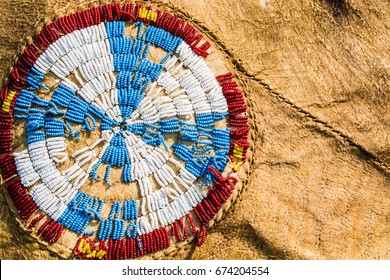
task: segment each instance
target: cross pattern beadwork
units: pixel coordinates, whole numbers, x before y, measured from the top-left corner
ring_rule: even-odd
[[[233,193],[236,176],[225,177],[221,174],[234,174],[246,159],[249,129],[244,99],[231,73],[215,75],[206,61],[210,44],[189,24],[167,13],[137,4],[110,4],[63,17],[47,26],[27,48],[12,71],[10,81],[1,92],[0,150],[1,156],[0,168],[11,198],[20,216],[32,233],[50,244],[58,241],[65,230],[78,236],[76,243],[70,246],[74,255],[90,259],[123,259],[139,257],[169,247],[172,240],[181,241],[193,235],[196,245],[202,245],[206,235],[205,227]],[[125,198],[105,200],[92,192],[88,185],[99,189],[99,193],[117,188],[131,188],[133,195]],[[16,151],[12,146],[13,119],[24,123],[25,149]],[[121,174],[115,177],[112,172]]]

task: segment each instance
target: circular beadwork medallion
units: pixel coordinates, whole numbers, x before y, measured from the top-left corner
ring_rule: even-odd
[[[26,49],[13,69],[8,85],[3,88],[0,97],[0,169],[9,194],[25,228],[34,236],[47,244],[61,243],[63,253],[89,259],[122,259],[135,258],[162,250],[174,243],[189,239],[199,246],[205,241],[207,223],[214,217],[231,195],[237,182],[236,171],[245,160],[248,147],[248,127],[244,98],[230,72],[226,74],[222,63],[210,63],[208,50],[211,44],[190,24],[168,13],[138,4],[111,4],[65,16],[46,26]]]

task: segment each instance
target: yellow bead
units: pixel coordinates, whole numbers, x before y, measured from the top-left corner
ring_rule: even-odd
[[[83,248],[85,241],[86,240],[82,239],[79,244],[78,249],[79,252],[81,252]]]
[[[93,250],[92,253],[89,254],[85,257],[90,258],[95,258],[96,254],[96,250]]]
[[[85,254],[90,254],[91,252],[91,248],[89,243],[87,243],[82,250],[82,253]]]
[[[2,110],[6,112],[9,112],[10,110],[10,106],[13,99],[16,93],[15,91],[9,91],[9,92],[3,103]]]
[[[102,259],[106,253],[107,252],[103,250],[99,250],[96,255],[97,258]]]
[[[236,163],[233,163],[233,170],[238,170],[238,169],[243,163],[244,162],[240,161]]]

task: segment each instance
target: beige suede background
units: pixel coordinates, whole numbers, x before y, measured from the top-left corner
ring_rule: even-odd
[[[214,1],[174,0],[170,1],[147,1],[154,7],[158,7],[190,22],[202,33],[208,36],[213,45],[211,50],[224,59],[225,66],[235,74],[246,97],[251,128],[251,146],[250,175],[236,201],[221,221],[212,227],[203,247],[184,246],[160,257],[166,259],[390,259],[390,81],[390,5],[388,0],[346,1],[324,0],[218,0]],[[112,1],[18,0],[0,0],[0,83],[4,84],[12,66],[28,41],[43,25],[63,15],[91,6],[104,4]],[[2,186],[0,198],[0,259],[55,259],[60,257],[27,236],[16,221],[6,193]]]

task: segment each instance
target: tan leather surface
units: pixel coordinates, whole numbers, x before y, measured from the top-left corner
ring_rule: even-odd
[[[200,32],[209,36],[213,45],[212,50],[225,58],[227,68],[234,72],[246,97],[251,127],[252,160],[250,177],[232,210],[209,232],[205,244],[199,248],[185,246],[163,257],[173,259],[390,259],[390,128],[389,71],[390,6],[387,0],[351,1],[314,1],[248,0],[208,1],[174,0],[170,1],[151,1],[155,7],[159,7],[191,22]],[[0,23],[0,76],[3,83],[10,68],[30,37],[34,35],[44,23],[80,9],[104,3],[101,1],[83,1],[47,0],[25,1],[0,1],[0,13],[3,19]],[[5,192],[2,187],[0,199],[0,259],[40,259],[59,258],[27,236],[17,224],[8,204]],[[345,3],[334,6],[330,2]]]

